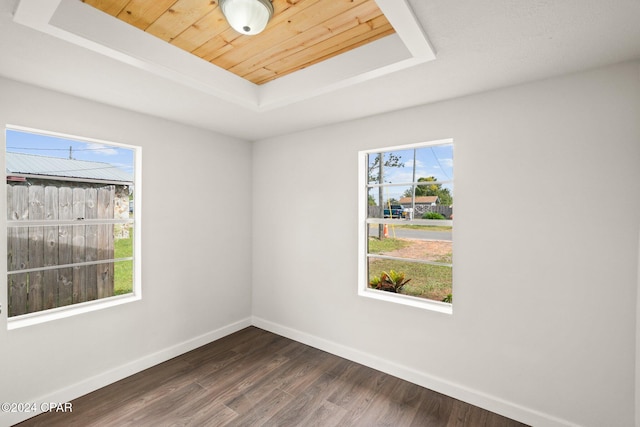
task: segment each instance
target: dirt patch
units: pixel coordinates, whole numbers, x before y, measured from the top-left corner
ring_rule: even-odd
[[[422,259],[430,261],[445,262],[451,263],[452,245],[452,241],[433,241],[409,239],[398,239],[406,242],[409,244],[403,248],[389,252],[383,253],[385,255],[404,258],[415,259]]]
[[[452,269],[445,265],[452,263],[452,241],[404,239],[396,239],[403,242],[406,246],[396,250],[378,253],[400,259],[372,258],[369,263],[369,277],[379,276],[384,271],[394,270],[403,274],[411,281],[402,288],[401,293],[407,295],[438,301],[442,301],[447,296],[452,293]],[[428,261],[445,264],[443,265],[434,265],[425,263],[402,261],[401,259]]]

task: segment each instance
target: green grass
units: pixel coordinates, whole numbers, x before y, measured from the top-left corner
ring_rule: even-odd
[[[393,238],[387,238],[380,240],[375,237],[369,237],[369,253],[378,253],[389,252],[400,249],[409,245],[409,242]]]
[[[452,226],[445,226],[425,225],[398,225],[397,227],[401,228],[417,230],[424,231],[452,231]]]
[[[369,278],[380,275],[381,271],[388,271],[392,269],[405,274],[405,278],[412,280],[401,289],[402,294],[440,301],[452,292],[452,268],[450,267],[393,260],[381,259],[374,259],[369,262]]]
[[[450,264],[452,264],[453,260],[452,259],[452,254],[451,252],[443,255],[442,255],[435,259],[435,262],[445,263]]]
[[[133,292],[133,261],[121,261],[115,263],[114,272],[114,295],[120,295]],[[130,237],[126,239],[116,239],[114,243],[114,252],[115,258],[125,258],[133,256],[133,230],[130,230]]]
[[[381,259],[370,259],[369,264],[369,280],[375,276],[379,276],[384,271],[394,270],[405,274],[405,278],[412,280],[401,289],[402,294],[439,301],[443,300],[447,295],[452,293],[452,267],[442,266],[395,260]],[[411,245],[410,241],[391,238],[379,239],[375,237],[369,237],[369,253],[373,254],[388,253]],[[452,253],[439,256],[435,261],[450,264],[452,260]],[[425,229],[425,226],[402,226],[409,228]],[[447,231],[452,227],[430,227],[430,229],[439,228]]]

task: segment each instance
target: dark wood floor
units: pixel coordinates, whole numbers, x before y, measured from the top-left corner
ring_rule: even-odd
[[[517,422],[333,355],[254,327],[250,327],[72,401],[74,412],[43,414],[19,424],[20,427],[37,426],[55,427],[122,426],[364,426],[524,426]]]

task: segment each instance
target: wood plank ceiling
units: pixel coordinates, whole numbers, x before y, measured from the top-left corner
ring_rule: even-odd
[[[247,36],[237,33],[229,26],[220,9],[217,0],[81,0],[86,3],[159,38],[256,84],[263,84],[396,32],[373,0],[273,0],[274,14],[266,29],[258,35]]]

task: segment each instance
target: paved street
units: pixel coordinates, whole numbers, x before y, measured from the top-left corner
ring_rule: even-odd
[[[426,231],[414,229],[407,229],[388,225],[388,229],[389,237],[405,238],[421,240],[443,240],[452,241],[452,233],[444,231]],[[377,226],[371,225],[369,231],[371,236],[377,236],[378,230]]]

